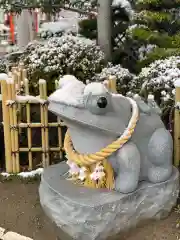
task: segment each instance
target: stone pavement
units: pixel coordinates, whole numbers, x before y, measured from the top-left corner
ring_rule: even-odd
[[[10,232],[9,230],[9,232],[4,229],[0,227],[0,240],[34,240],[28,237],[23,236],[14,232]]]

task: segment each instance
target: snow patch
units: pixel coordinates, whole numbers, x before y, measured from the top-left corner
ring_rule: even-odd
[[[59,79],[59,87],[62,88],[65,86],[66,86],[72,83],[73,82],[77,82],[78,80],[75,76],[71,75],[65,75]]]
[[[84,90],[84,95],[89,95],[90,93],[96,95],[100,95],[108,92],[107,86],[106,88],[105,85],[101,83],[95,82],[93,83],[91,83],[86,86]]]
[[[154,100],[154,95],[150,94],[148,96],[148,100]]]
[[[180,102],[177,102],[175,106],[176,109],[180,110]]]
[[[40,96],[35,97],[35,96],[28,95],[24,96],[17,95],[16,97],[16,101],[19,102],[27,103],[25,102],[34,103],[38,103],[43,104],[47,101],[46,100],[42,99],[40,99]]]
[[[60,88],[55,91],[54,93],[49,96],[48,100],[53,102],[59,102],[66,105],[70,106],[79,107],[84,105],[83,96],[83,94],[85,86],[82,82],[78,81],[75,77],[70,75],[67,75],[60,79]]]
[[[39,84],[45,84],[47,82],[43,79],[40,79],[39,82]]]
[[[0,76],[0,80],[7,80],[8,79],[8,75],[4,73],[1,73]]]
[[[132,97],[136,100],[140,100],[141,98],[139,94],[136,94]]]
[[[38,169],[28,172],[23,172],[16,174],[12,174],[4,172],[0,173],[0,175],[1,175],[6,178],[10,177],[11,176],[15,176],[15,175],[20,177],[23,178],[32,178],[36,176],[36,175],[40,175],[42,174],[44,169],[42,168],[38,168]]]
[[[175,87],[180,87],[180,79],[179,79],[175,81],[174,84]]]
[[[129,16],[132,16],[134,12],[129,1],[125,0],[113,0],[112,5],[113,7],[117,7],[121,6],[119,7],[124,8]]]
[[[68,31],[77,32],[78,28],[78,19],[74,18],[62,18],[57,22],[50,22],[44,23],[41,25],[40,34],[42,33],[42,34],[46,32],[51,32],[49,33],[55,34],[61,32],[66,32]]]

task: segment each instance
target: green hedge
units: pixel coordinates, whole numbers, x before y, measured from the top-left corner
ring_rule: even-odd
[[[176,33],[180,28],[180,20],[175,20],[174,22],[174,18],[173,14],[167,12],[163,12],[161,9],[162,12],[155,12],[144,10],[137,14],[137,15],[135,19],[136,23],[143,24],[144,24],[150,28],[150,29],[154,30],[158,29],[160,31],[164,31],[170,34],[171,35]]]
[[[180,34],[175,35],[173,36],[169,36],[169,35],[165,33],[161,33],[157,31],[151,31],[151,30],[147,28],[147,29],[139,27],[132,29],[131,32],[131,36],[132,38],[137,40],[143,43],[155,44],[160,47],[163,48],[179,48],[180,46]]]
[[[136,8],[137,10],[148,9],[156,9],[154,10],[161,9],[168,9],[180,7],[180,0],[137,0],[135,4],[136,4]]]
[[[136,63],[138,64],[136,65],[137,71],[139,71],[143,68],[148,66],[150,64],[157,60],[162,59],[169,58],[167,57],[174,56],[179,56],[180,54],[180,48],[172,48],[174,49],[170,48],[169,49],[161,48],[158,47],[154,49],[153,52],[152,52],[148,54],[147,55],[146,59],[145,59]]]

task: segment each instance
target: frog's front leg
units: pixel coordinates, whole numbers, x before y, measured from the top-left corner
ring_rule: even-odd
[[[123,193],[128,193],[133,192],[137,188],[139,180],[141,159],[140,160],[140,155],[139,151],[134,143],[130,142],[126,144],[117,152],[117,175],[115,179],[115,189],[120,192]]]

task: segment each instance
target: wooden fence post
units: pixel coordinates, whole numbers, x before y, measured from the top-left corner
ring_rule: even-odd
[[[174,164],[177,168],[179,166],[180,160],[180,80],[178,80],[174,83],[175,89],[175,106],[174,123]]]
[[[112,91],[110,92],[117,93],[116,80],[116,76],[109,76],[109,89]]]
[[[32,133],[30,125],[31,123],[31,111],[30,104],[28,103],[26,103],[26,115],[28,127],[27,129],[28,145],[29,152],[28,153],[29,166],[29,170],[32,170],[33,168],[33,158],[31,148],[32,150]],[[27,78],[24,78],[25,96],[29,95],[29,82]]]
[[[50,164],[49,147],[49,134],[48,119],[48,108],[46,103],[45,102],[44,109],[44,129],[45,133],[44,131],[45,141],[45,149],[46,153],[45,154],[45,160],[46,158],[45,166],[43,167],[48,167]],[[47,100],[47,83],[44,79],[43,88],[43,92],[44,100]]]
[[[13,121],[14,143],[14,154],[13,152],[15,159],[15,172],[13,173],[18,173],[20,172],[20,168],[19,153],[19,130],[18,132],[19,128],[18,125],[17,112],[18,108],[17,110],[16,95],[16,85],[14,79],[15,78],[13,78],[10,85],[11,89],[11,92],[12,100],[14,103],[12,105]]]
[[[42,146],[42,151],[43,167],[47,167],[49,164],[49,140],[48,123],[48,110],[49,109],[45,108],[45,104],[43,107],[42,103],[40,107],[41,115],[41,123],[42,127],[41,128]],[[42,100],[46,100],[47,98],[47,92],[46,81],[42,79],[40,79],[39,82],[39,87],[40,97]]]
[[[5,156],[6,170],[9,174],[10,173],[13,171],[11,151],[12,151],[11,142],[10,124],[9,113],[9,107],[7,106],[8,94],[8,89],[7,84],[8,76],[4,76],[4,79],[1,79],[1,83],[2,99],[2,111],[3,117],[4,133],[5,151]]]

